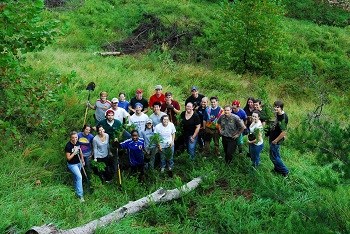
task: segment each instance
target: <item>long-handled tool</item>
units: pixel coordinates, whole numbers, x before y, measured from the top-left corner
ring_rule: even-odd
[[[81,166],[82,166],[82,170],[85,176],[88,188],[88,193],[91,194],[92,194],[92,191],[90,181],[88,177],[85,169],[80,157],[80,155],[78,156]],[[80,149],[79,149],[80,151],[82,150]]]
[[[91,91],[94,91],[95,87],[95,83],[93,82],[91,82],[87,85],[86,90],[90,91],[89,92],[88,97],[88,102],[90,101],[90,97]],[[84,121],[83,126],[86,124],[86,120],[87,114],[89,107],[87,104],[84,117]]]
[[[116,157],[117,165],[117,169],[118,183],[121,188],[122,182],[121,177],[121,173],[119,161],[119,150],[117,147],[116,152]]]

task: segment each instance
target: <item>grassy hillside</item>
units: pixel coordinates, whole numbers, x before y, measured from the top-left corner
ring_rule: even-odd
[[[87,0],[80,4],[75,0],[70,7],[48,10],[45,17],[59,19],[62,34],[53,45],[47,47],[41,52],[26,54],[27,65],[32,67],[27,74],[39,85],[58,84],[57,93],[48,93],[49,101],[43,104],[43,121],[41,127],[26,133],[11,132],[11,126],[1,126],[4,140],[0,150],[3,166],[0,176],[0,233],[23,233],[31,227],[52,223],[63,229],[75,227],[102,216],[131,201],[142,197],[162,187],[169,189],[177,187],[197,176],[206,175],[200,188],[180,199],[166,204],[155,205],[133,216],[104,228],[100,228],[96,233],[309,233],[350,233],[350,218],[349,181],[334,170],[332,164],[320,165],[315,152],[300,153],[299,149],[304,146],[293,144],[293,138],[288,138],[282,148],[283,159],[292,172],[287,179],[271,174],[272,164],[269,160],[267,138],[262,155],[262,166],[257,170],[251,168],[249,159],[243,155],[237,156],[230,167],[214,157],[204,160],[200,154],[194,162],[190,162],[186,154],[175,155],[175,177],[170,179],[156,171],[144,185],[139,185],[136,178],[123,171],[123,189],[119,190],[115,183],[102,185],[97,176],[92,178],[95,193],[85,196],[86,202],[81,205],[75,197],[69,173],[66,168],[63,148],[71,130],[78,130],[82,127],[87,96],[86,85],[91,81],[96,82],[96,89],[92,94],[92,100],[97,98],[100,91],[108,91],[111,99],[123,90],[130,100],[137,88],[144,88],[146,98],[153,94],[154,85],[162,83],[164,91],[171,91],[184,108],[183,103],[192,85],[198,85],[201,92],[208,96],[218,95],[222,106],[238,98],[243,104],[248,96],[261,97],[270,105],[276,99],[283,99],[290,121],[290,132],[297,128],[308,113],[313,111],[320,102],[320,95],[328,91],[328,101],[322,112],[322,118],[333,120],[337,119],[346,127],[348,123],[349,110],[345,107],[349,101],[347,90],[349,77],[345,77],[348,70],[350,44],[349,27],[341,28],[317,25],[313,23],[285,18],[283,20],[288,48],[284,63],[299,64],[281,75],[273,78],[249,73],[241,75],[217,66],[210,54],[206,54],[201,61],[196,60],[200,54],[196,38],[191,44],[173,48],[152,48],[141,53],[116,57],[102,57],[96,54],[104,44],[126,38],[132,33],[144,13],[156,14],[166,26],[176,21],[180,28],[185,26],[202,29],[217,23],[220,5],[214,1],[93,1]],[[328,78],[334,72],[345,79]],[[88,122],[93,122],[91,110],[88,116]],[[35,180],[40,180],[42,185],[36,185]],[[182,59],[175,59],[175,53]]]

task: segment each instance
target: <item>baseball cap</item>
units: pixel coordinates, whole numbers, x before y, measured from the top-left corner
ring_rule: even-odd
[[[135,109],[136,107],[140,107],[143,108],[143,105],[141,103],[137,102],[135,105]]]
[[[142,89],[138,89],[137,88],[136,93],[143,93],[143,90]]]
[[[234,100],[232,103],[232,107],[234,104],[235,106],[240,107],[240,102],[238,100]]]
[[[162,85],[156,85],[155,88],[156,91],[157,89],[162,90]]]
[[[192,86],[191,91],[196,90],[197,91],[198,90],[197,86]]]
[[[115,103],[119,102],[118,98],[114,98],[110,101],[113,103]]]
[[[146,122],[146,124],[149,123],[153,124],[153,123],[152,119],[148,119]]]
[[[113,113],[114,116],[114,111],[110,109],[106,111],[105,115],[106,117],[109,113]]]

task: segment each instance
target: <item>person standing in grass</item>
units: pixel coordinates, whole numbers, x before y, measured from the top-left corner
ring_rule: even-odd
[[[232,110],[230,105],[226,105],[224,108],[224,114],[220,116],[217,122],[219,127],[219,131],[221,135],[222,139],[222,143],[225,155],[225,162],[228,164],[232,162],[233,158],[233,154],[235,153],[237,146],[237,139],[245,129],[245,126],[242,120],[237,116],[233,114],[232,115]]]
[[[160,102],[161,104],[165,103],[165,96],[162,92],[162,86],[160,85],[156,85],[155,88],[155,94],[153,94],[150,98],[149,103],[149,107],[153,108],[153,104],[156,102]]]
[[[122,123],[129,122],[129,118],[130,116],[128,112],[124,109],[119,107],[118,105],[119,101],[118,98],[113,98],[111,101],[112,107],[109,109],[107,110],[112,110],[114,113],[114,119],[116,119],[120,121]]]
[[[165,169],[168,162],[168,170],[172,172],[174,165],[173,159],[174,149],[174,143],[176,130],[174,124],[169,121],[169,115],[165,115],[161,117],[161,123],[155,126],[154,132],[159,134],[162,140],[159,144],[158,146],[161,156],[161,171],[162,173],[166,170]]]
[[[129,107],[129,111],[130,115],[133,115],[136,111],[136,103],[138,103],[142,104],[142,110],[140,110],[144,113],[147,113],[148,111],[148,101],[144,98],[143,97],[143,90],[141,89],[137,89],[136,91],[136,95],[130,100]]]
[[[245,107],[243,109],[245,112],[247,116],[247,121],[246,125],[247,127],[246,134],[248,134],[248,127],[251,125],[252,121],[252,114],[255,109],[254,106],[254,98],[252,97],[248,97]]]
[[[165,115],[167,114],[163,112],[159,109],[161,109],[161,105],[163,105],[159,102],[154,102],[153,105],[153,112],[149,117],[152,121],[154,126],[155,126],[161,122],[160,120],[163,115]]]
[[[118,97],[119,97],[118,107],[120,107],[127,111],[128,113],[129,109],[129,103],[126,99],[126,96],[124,92],[120,92]]]
[[[165,95],[165,103],[163,103],[161,107],[161,111],[165,113],[169,116],[169,121],[175,125],[176,127],[178,123],[177,119],[177,115],[180,114],[180,106],[178,102],[174,100],[171,92],[166,92]]]
[[[195,111],[196,110],[200,107],[202,100],[203,97],[204,99],[204,95],[199,93],[198,90],[199,89],[195,86],[192,86],[191,89],[191,96],[188,97],[185,102],[185,107],[189,102],[193,103],[194,107]]]
[[[149,163],[147,164],[148,168],[148,169],[152,170],[154,169],[155,157],[155,156],[158,151],[158,149],[155,144],[151,142],[151,140],[154,135],[154,129],[152,119],[148,119],[146,122],[146,123],[145,127],[143,131],[141,131],[140,137],[143,138],[145,147],[145,150],[149,159]]]
[[[132,174],[133,173],[138,173],[139,175],[138,179],[141,183],[144,179],[144,139],[140,138],[137,130],[132,130],[131,133],[131,138],[124,141],[119,144],[119,148],[126,149],[129,157],[129,160]]]
[[[260,119],[260,120],[262,123],[264,127],[265,125],[268,120],[268,116],[266,111],[267,110],[263,108],[262,101],[259,99],[255,99],[254,102],[254,109],[257,111],[259,111]]]
[[[205,141],[205,135],[204,124],[203,119],[204,121],[204,115],[206,114],[208,106],[208,103],[209,101],[207,97],[203,97],[200,105],[196,111],[200,118],[201,125],[198,138],[198,141],[197,141],[201,151],[202,150],[203,150],[206,139]]]
[[[243,122],[246,127],[247,121],[247,116],[244,110],[240,109],[240,102],[238,100],[234,100],[232,103],[232,113],[238,116]],[[243,132],[237,139],[237,144],[239,153],[242,154],[243,152]]]
[[[288,169],[283,162],[281,158],[280,151],[280,146],[282,142],[283,142],[286,135],[288,121],[288,117],[286,113],[284,112],[283,107],[284,109],[284,104],[282,101],[278,100],[274,102],[275,120],[271,125],[269,131],[270,154],[270,159],[274,165],[274,169],[272,171],[282,175],[282,176],[287,177],[289,173]]]
[[[140,134],[146,123],[146,122],[149,118],[146,114],[142,112],[143,106],[141,103],[136,103],[135,106],[135,112],[130,118],[130,124],[132,124],[136,125],[137,130],[139,133]]]
[[[70,141],[66,144],[65,149],[65,154],[66,156],[68,169],[72,172],[73,176],[75,192],[81,202],[84,202],[83,191],[82,177],[81,170],[82,166],[84,166],[84,158],[78,140],[78,136],[77,132],[74,131],[70,133]]]
[[[263,126],[260,120],[259,113],[258,111],[253,111],[252,116],[252,123],[249,128],[250,129],[250,133],[248,136],[249,150],[252,163],[252,166],[256,168],[259,166],[260,162],[260,154],[263,148],[263,134],[262,136],[263,130],[264,132]]]
[[[194,112],[194,104],[190,102],[189,101],[186,105],[186,111],[182,112],[181,115],[181,125],[183,128],[184,142],[187,147],[187,151],[190,156],[190,160],[194,160],[195,156],[196,142],[197,144],[198,135],[200,127],[200,119],[197,113]]]
[[[95,110],[95,112],[94,116],[96,125],[97,125],[97,123],[105,119],[105,113],[110,107],[111,109],[111,103],[108,99],[107,101],[108,93],[103,91],[103,92],[100,93],[100,99],[97,100],[94,106],[90,104],[90,102],[87,103],[87,106],[90,108]]]
[[[213,139],[215,148],[215,150],[214,154],[221,158],[219,148],[219,144],[220,134],[218,128],[217,122],[219,118],[223,113],[222,109],[219,105],[217,97],[214,96],[210,98],[211,105],[207,110],[205,116],[204,114],[203,126],[206,136],[205,146],[204,151],[205,149],[205,154],[210,154],[210,145],[211,139]]]
[[[121,129],[122,127],[122,123],[118,120],[114,118],[114,111],[110,109],[106,111],[106,118],[97,124],[103,127],[105,132],[109,135],[109,138],[112,142],[114,140],[116,131]]]
[[[90,161],[91,156],[92,158],[92,143],[94,136],[90,133],[91,131],[91,126],[87,124],[83,126],[82,131],[78,133],[78,142],[80,146],[84,157],[85,165],[88,170],[87,169],[87,174],[90,175],[91,166]]]
[[[112,180],[113,170],[113,161],[111,156],[112,156],[110,149],[109,138],[109,134],[105,133],[105,129],[101,125],[97,125],[97,130],[98,134],[94,137],[93,142],[94,161],[105,164],[105,168],[101,171],[100,172],[98,168],[93,168],[95,173],[99,175],[102,182],[106,182],[108,183]]]

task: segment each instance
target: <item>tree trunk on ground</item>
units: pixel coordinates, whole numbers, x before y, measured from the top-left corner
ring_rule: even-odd
[[[54,225],[50,224],[37,227],[33,227],[25,233],[28,234],[88,234],[93,233],[98,227],[102,227],[107,225],[115,221],[118,221],[128,215],[136,213],[145,208],[153,204],[170,201],[176,199],[198,187],[198,186],[202,181],[201,177],[197,177],[186,184],[177,189],[167,190],[161,188],[151,194],[140,199],[135,201],[130,202],[118,209],[100,218],[92,221],[82,226],[74,228],[67,230],[61,230],[57,229]]]

